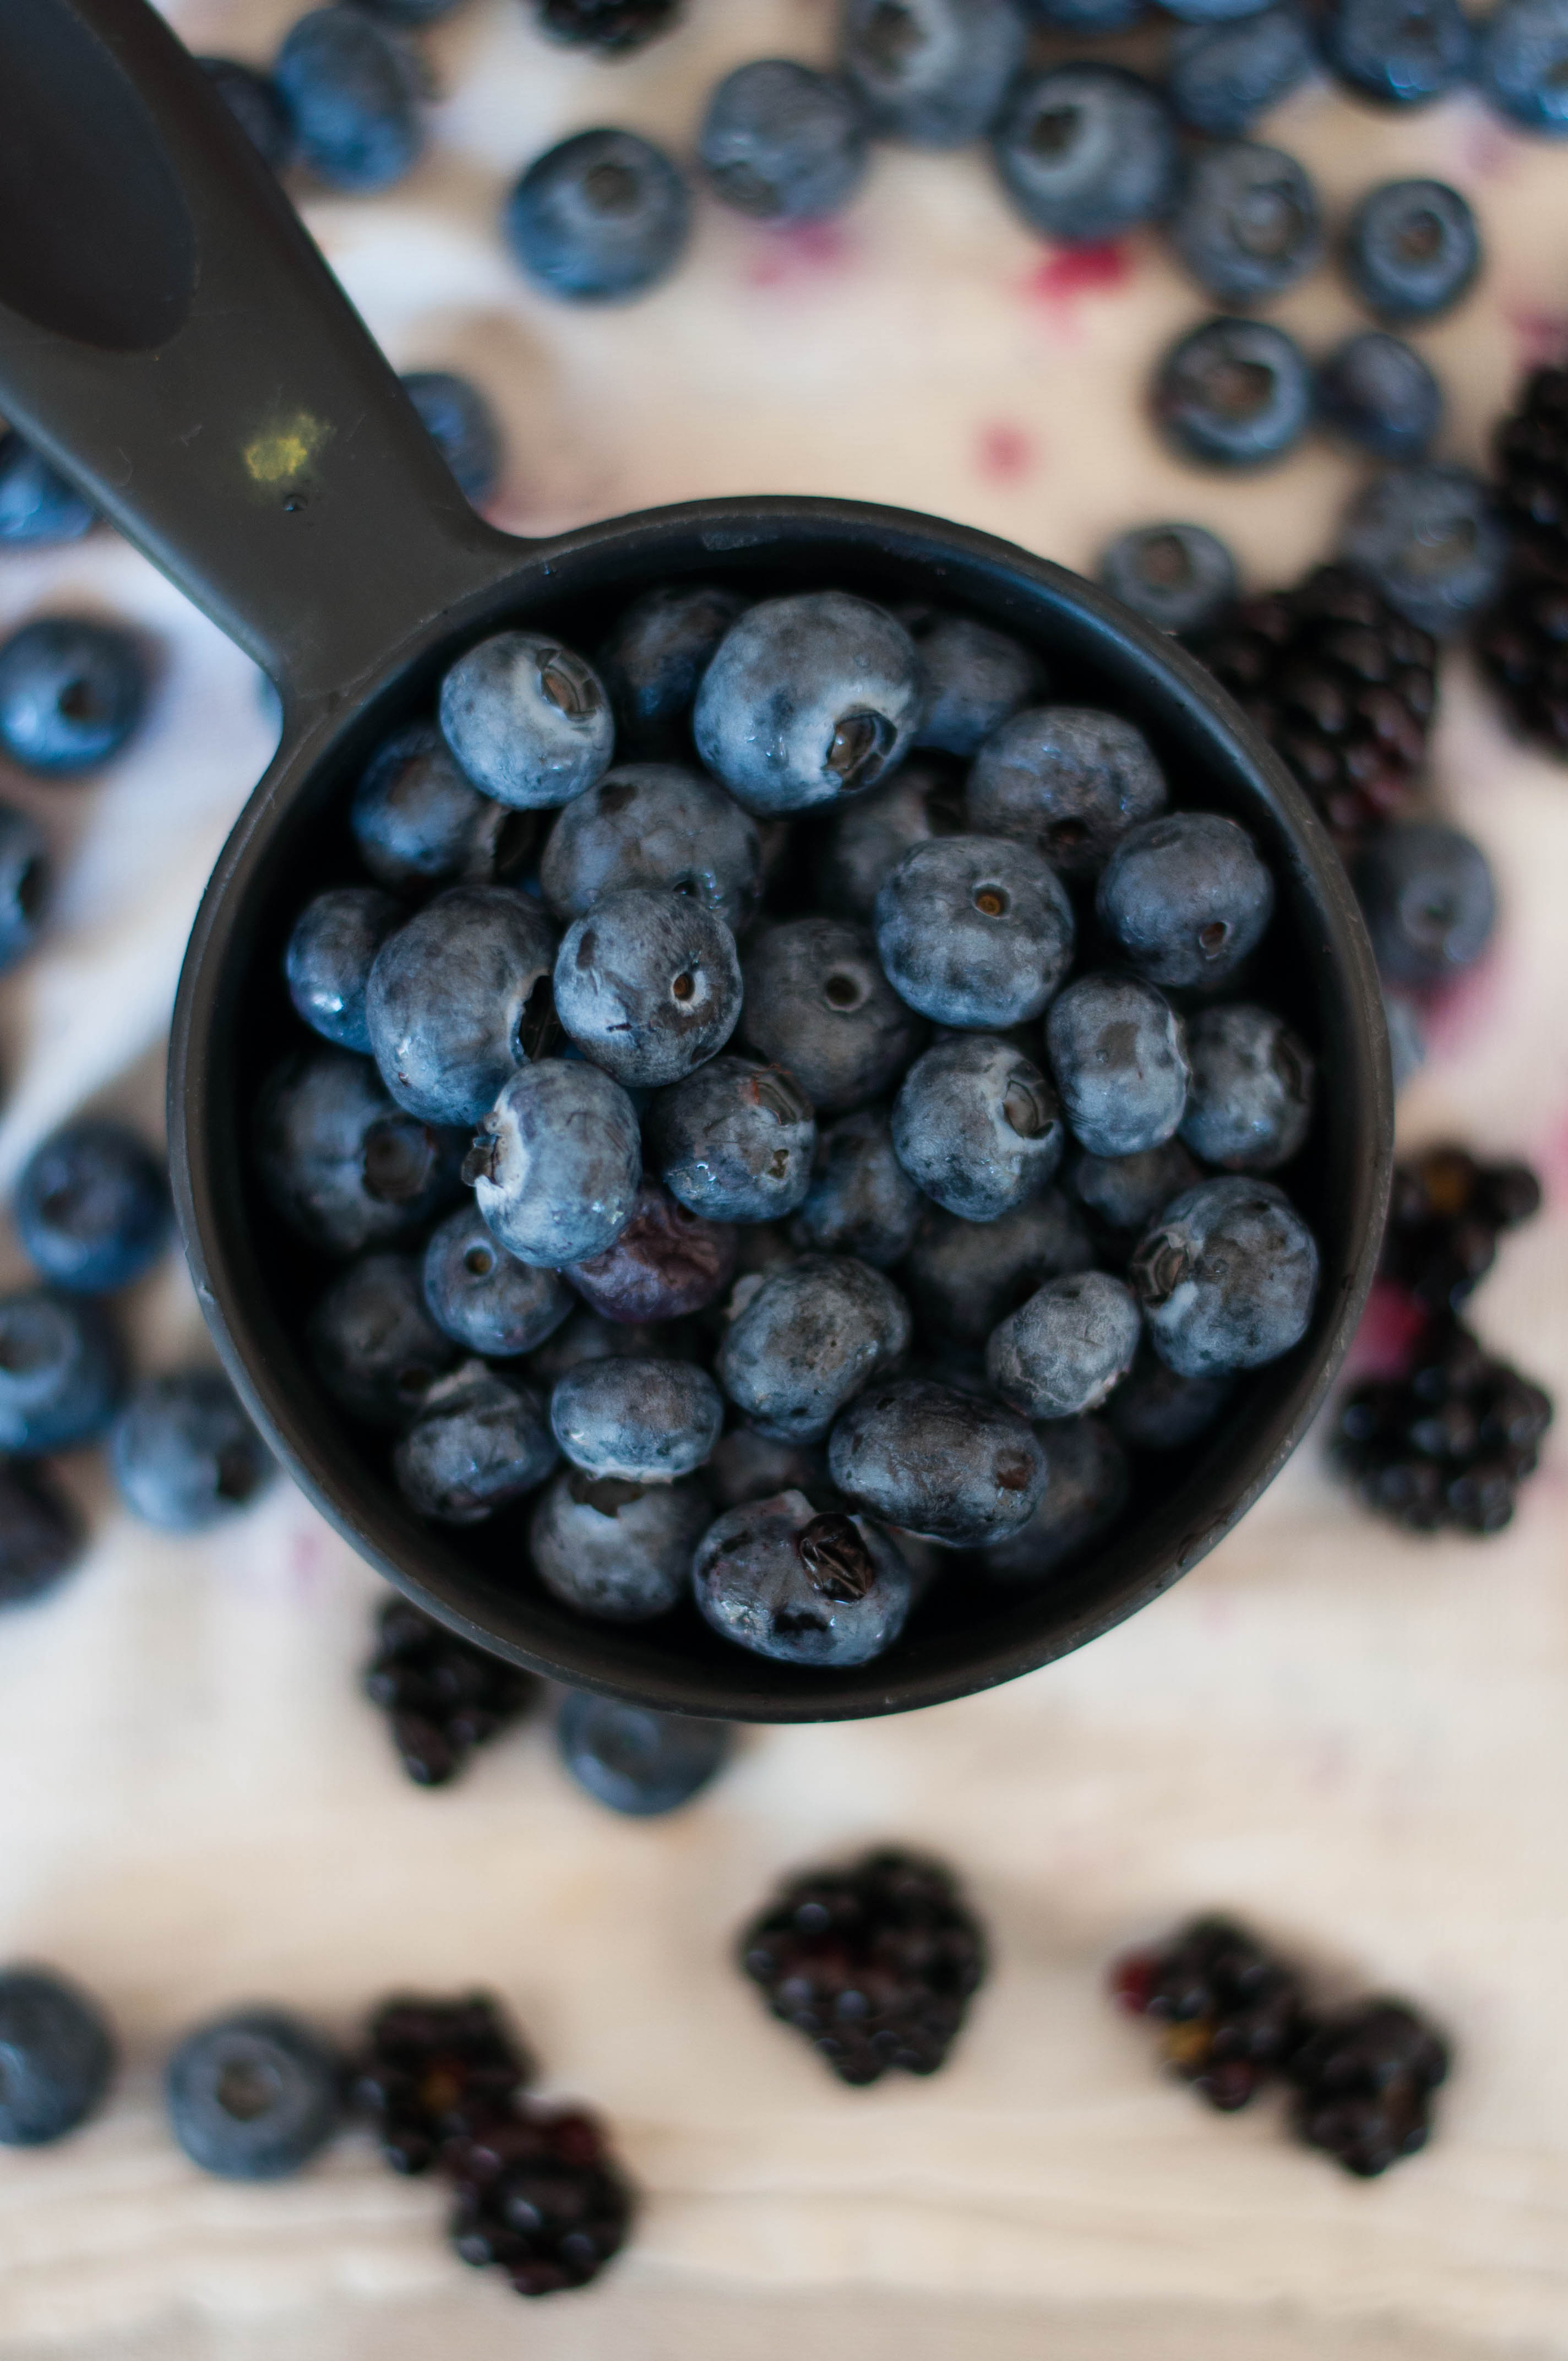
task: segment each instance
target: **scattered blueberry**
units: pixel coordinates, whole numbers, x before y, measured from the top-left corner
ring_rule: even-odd
[[[533,10],[543,32],[562,44],[588,48],[607,60],[627,54],[673,28],[679,19],[685,0],[533,0]]]
[[[1021,0],[1025,18],[1051,29],[1091,37],[1112,35],[1130,30],[1143,19],[1145,13],[1144,0]]]
[[[693,1558],[692,1579],[698,1610],[715,1631],[756,1653],[784,1662],[838,1670],[863,1664],[884,1653],[899,1636],[911,1604],[910,1571],[894,1543],[876,1525],[836,1510],[819,1514],[803,1493],[792,1490],[727,1511],[707,1529]]]
[[[1215,1423],[1234,1393],[1235,1378],[1229,1369],[1204,1376],[1179,1376],[1146,1342],[1130,1374],[1113,1396],[1108,1411],[1109,1423],[1123,1444],[1131,1450],[1162,1452],[1185,1448]]]
[[[1032,1427],[1001,1404],[928,1381],[914,1379],[871,1389],[851,1404],[833,1429],[828,1455],[830,1474],[848,1499],[867,1514],[949,1546],[984,1546],[1015,1533],[1029,1521],[1046,1488],[1048,1463]]]
[[[676,166],[661,148],[630,130],[598,128],[578,133],[543,153],[521,174],[508,200],[503,219],[507,242],[522,270],[547,292],[579,302],[624,301],[645,291],[674,270],[688,240],[691,208],[685,182]]]
[[[480,642],[449,669],[441,687],[440,719],[443,734],[468,779],[486,795],[516,809],[549,808],[565,804],[594,784],[609,766],[614,746],[613,717],[604,685],[587,662],[547,634],[513,629]]]
[[[767,221],[812,219],[833,214],[848,203],[864,177],[870,159],[864,115],[844,82],[791,60],[773,58],[751,60],[736,68],[718,83],[710,97],[699,136],[698,156],[707,184],[721,202],[754,218]]]
[[[298,160],[317,179],[337,191],[364,194],[384,189],[406,175],[420,158],[425,139],[419,104],[422,94],[419,65],[411,54],[356,6],[335,5],[316,9],[297,20],[286,35],[274,65],[274,80],[294,127]]]
[[[1320,368],[1316,384],[1319,419],[1343,440],[1386,461],[1420,459],[1436,435],[1442,420],[1443,398],[1440,383],[1420,356],[1403,341],[1382,331],[1369,330],[1354,335],[1333,351]]]
[[[1309,1325],[1319,1277],[1319,1252],[1312,1235],[1282,1191],[1271,1182],[1237,1176],[1206,1180],[1173,1201],[1141,1243],[1128,1268],[1128,1279],[1140,1300],[1157,1354],[1180,1377],[1201,1377],[1272,1361],[1299,1343]]]
[[[904,763],[890,779],[850,798],[816,831],[815,897],[820,910],[869,924],[880,885],[906,851],[936,838],[961,831],[967,826],[961,771],[944,758],[916,755]]]
[[[959,1347],[981,1348],[992,1329],[1046,1280],[1064,1272],[1086,1269],[1095,1261],[1093,1245],[1080,1218],[1058,1190],[1051,1189],[991,1223],[976,1224],[931,1207],[926,1210],[902,1274],[925,1329]]]
[[[1232,974],[1261,940],[1274,911],[1274,882],[1246,830],[1220,814],[1186,811],[1154,819],[1124,838],[1101,878],[1096,903],[1101,922],[1142,977],[1168,989],[1211,985]]]
[[[1107,1272],[1093,1270],[1052,1279],[992,1332],[986,1352],[986,1375],[1000,1399],[1033,1421],[1071,1419],[1100,1408],[1131,1368],[1142,1331],[1139,1307],[1125,1284]]]
[[[1311,372],[1299,345],[1285,331],[1269,324],[1218,317],[1185,334],[1167,354],[1157,373],[1153,393],[1155,414],[1179,454],[1201,464],[1225,467],[1251,467],[1270,464],[1287,456],[1303,438],[1311,416]]]
[[[810,1102],[787,1071],[735,1056],[719,1056],[655,1096],[644,1119],[645,1149],[668,1191],[691,1212],[722,1223],[754,1223],[785,1217],[799,1207],[810,1185],[817,1136]]]
[[[534,1510],[530,1527],[530,1554],[539,1578],[554,1598],[589,1616],[615,1622],[639,1622],[667,1612],[685,1595],[694,1551],[711,1518],[711,1503],[701,1484],[689,1480],[642,1487],[619,1478],[596,1478],[574,1467],[557,1474]]]
[[[1098,1418],[1085,1416],[1055,1421],[1045,1442],[1049,1473],[1046,1488],[1031,1519],[1016,1534],[987,1548],[976,1563],[987,1578],[1013,1587],[1035,1584],[1068,1563],[1113,1524],[1127,1504],[1131,1490],[1131,1473],[1124,1450],[1113,1430]]]
[[[164,1249],[170,1231],[169,1183],[164,1166],[135,1132],[113,1119],[87,1118],[64,1126],[46,1139],[29,1159],[17,1181],[13,1209],[22,1245],[43,1279],[71,1292],[102,1293],[126,1286],[142,1274]]]
[[[535,899],[510,887],[455,886],[437,896],[386,939],[373,964],[367,999],[367,1022],[376,1063],[387,1089],[401,1107],[433,1124],[470,1126],[481,1121],[525,1057],[521,1032],[531,996],[549,975],[554,956],[554,930]]]
[[[36,940],[49,883],[49,861],[43,831],[30,816],[12,807],[0,804],[0,970],[4,970],[30,950]]]
[[[462,491],[476,506],[484,503],[495,490],[501,467],[501,436],[496,417],[485,397],[470,380],[449,371],[426,370],[405,374],[401,381],[405,391]]]
[[[715,1371],[728,1396],[759,1432],[773,1439],[806,1444],[824,1438],[841,1409],[869,1383],[896,1368],[908,1352],[913,1329],[905,1299],[884,1274],[850,1257],[808,1255],[756,1281],[740,1281],[736,1296],[748,1290],[718,1348]]]
[[[1202,1174],[1178,1136],[1151,1148],[1128,1155],[1103,1157],[1078,1148],[1069,1160],[1066,1173],[1075,1197],[1086,1207],[1114,1245],[1123,1246],[1140,1236],[1171,1199],[1197,1183]]]
[[[96,1303],[48,1289],[37,1288],[0,1297],[0,1452],[33,1455],[94,1440],[107,1429],[124,1394],[123,1358],[117,1339]]]
[[[101,2012],[82,1993],[51,1973],[16,1966],[0,1972],[0,2146],[30,2147],[50,2144],[79,2127],[100,2106],[116,2063],[113,2037]]]
[[[466,1167],[481,1214],[499,1243],[524,1263],[559,1268],[602,1253],[616,1241],[631,1215],[641,1172],[640,1137],[635,1110],[620,1085],[593,1065],[550,1059],[525,1066],[507,1083],[488,1116]]]
[[[349,818],[361,859],[376,882],[396,892],[458,883],[485,884],[510,878],[531,851],[537,824],[531,812],[513,810],[469,783],[437,729],[424,723],[399,731],[381,747],[367,767],[353,799]]]
[[[731,1226],[697,1215],[674,1198],[660,1183],[645,1177],[636,1191],[629,1219],[611,1246],[596,1256],[566,1266],[566,1275],[574,1288],[595,1310],[613,1322],[629,1327],[679,1319],[701,1311],[721,1295],[735,1269],[738,1235]]]
[[[641,755],[680,755],[699,681],[724,637],[749,603],[741,594],[716,585],[678,583],[657,586],[633,600],[610,631],[598,653],[598,669],[612,700],[621,751]]]
[[[1411,179],[1381,184],[1364,198],[1351,219],[1343,241],[1344,264],[1353,290],[1378,318],[1393,322],[1431,319],[1451,308],[1469,291],[1481,264],[1481,244],[1475,218],[1465,198],[1447,184],[1431,180]]]
[[[661,887],[685,895],[721,919],[733,934],[740,935],[755,913],[762,885],[762,852],[756,824],[720,786],[695,769],[666,763],[620,764],[564,808],[554,823],[541,862],[540,882],[545,902],[564,921],[582,917],[609,895],[631,888]]]
[[[115,1419],[109,1438],[110,1463],[125,1504],[143,1521],[169,1532],[203,1532],[250,1503],[272,1477],[274,1463],[226,1378],[216,1370],[197,1368],[142,1380]]]
[[[733,1733],[727,1723],[659,1712],[573,1689],[562,1698],[555,1732],[558,1755],[571,1776],[595,1800],[627,1817],[659,1817],[685,1806],[720,1773],[732,1752]]]
[[[1115,65],[1068,62],[1030,76],[1014,87],[994,135],[994,155],[1003,187],[1029,225],[1051,237],[1077,243],[1108,240],[1166,213],[1173,198],[1179,169],[1178,134],[1164,97],[1140,77]]]
[[[872,1107],[842,1117],[821,1137],[817,1170],[802,1202],[795,1233],[806,1247],[819,1253],[849,1256],[882,1269],[900,1262],[913,1242],[924,1202],[921,1192],[898,1161],[886,1107]]]
[[[1491,940],[1496,917],[1495,889],[1489,865],[1480,847],[1465,834],[1437,822],[1421,821],[1389,827],[1375,835],[1357,859],[1353,874],[1380,972],[1390,983],[1418,991],[1433,989],[1452,981],[1479,959]]]
[[[0,1610],[28,1603],[50,1591],[76,1564],[83,1547],[84,1529],[77,1511],[43,1467],[21,1460],[0,1460]],[[3,2053],[0,2049],[0,2090],[4,2085]]]
[[[973,1029],[1004,1028],[1039,1016],[1069,967],[1074,946],[1073,915],[1065,892],[1046,858],[1032,844],[1003,836],[958,835],[934,840],[907,852],[880,887],[874,909],[877,947],[887,979],[904,1000],[937,1024]]]
[[[1463,467],[1427,463],[1387,469],[1373,478],[1350,505],[1341,533],[1340,555],[1363,572],[1404,620],[1439,637],[1451,634],[1493,601],[1504,577],[1507,542],[1485,482]]]
[[[743,965],[744,998],[740,1029],[746,1045],[767,1061],[784,1065],[805,1091],[819,1118],[850,1111],[889,1093],[926,1036],[926,1027],[886,982],[869,932],[846,921],[816,916],[774,926],[750,945]]]
[[[1289,0],[1237,19],[1212,25],[1185,27],[1175,35],[1168,55],[1166,92],[1175,113],[1186,126],[1216,137],[1234,137],[1249,131],[1256,119],[1295,92],[1317,70],[1319,57],[1310,19]]]
[[[983,135],[990,127],[1026,51],[1026,30],[1012,0],[844,0],[839,27],[839,63],[877,131],[935,148],[962,145]]]
[[[456,1191],[459,1141],[402,1110],[386,1093],[371,1062],[345,1051],[316,1049],[287,1057],[264,1083],[257,1108],[256,1153],[260,1178],[273,1204],[296,1231],[322,1251],[345,1257],[370,1245],[399,1240],[422,1225]]]
[[[561,1378],[553,1391],[548,1416],[557,1445],[571,1464],[593,1477],[612,1477],[636,1484],[653,1484],[693,1474],[707,1461],[722,1428],[725,1409],[718,1389],[708,1374],[692,1362],[648,1357],[612,1357],[582,1363]]]
[[[1011,636],[963,614],[938,613],[922,626],[911,626],[926,680],[924,715],[915,737],[916,745],[966,758],[974,756],[998,728],[1045,691],[1044,667],[1033,651]]]
[[[376,887],[351,885],[326,889],[303,906],[285,950],[285,975],[294,1009],[312,1029],[336,1047],[367,1056],[371,1048],[365,1004],[371,967],[383,942],[403,916],[391,897]]]
[[[1158,629],[1176,633],[1199,631],[1214,619],[1237,595],[1239,579],[1234,559],[1225,544],[1204,527],[1175,522],[1128,529],[1107,546],[1100,560],[1099,579],[1113,595]]]
[[[170,2127],[187,2157],[204,2171],[236,2181],[266,2181],[286,2177],[304,2166],[332,2137],[342,2117],[341,2061],[326,2043],[298,2017],[280,2009],[257,2008],[234,2013],[186,2034],[170,2057],[164,2080]]]
[[[557,1271],[521,1264],[499,1246],[472,1202],[450,1215],[433,1232],[423,1257],[422,1279],[425,1305],[441,1331],[470,1352],[492,1359],[510,1358],[534,1350],[557,1330],[575,1307],[573,1291]]]
[[[1203,1162],[1233,1170],[1273,1170],[1295,1156],[1305,1139],[1312,1111],[1315,1080],[1314,1060],[1296,1034],[1273,1012],[1248,1003],[1201,1009],[1187,1021],[1187,1046],[1191,1075],[1179,1137]]]
[[[1483,94],[1505,115],[1526,129],[1553,137],[1568,136],[1568,6],[1563,0],[1502,0],[1479,30],[1478,79]]]
[[[334,1282],[313,1310],[308,1326],[308,1342],[316,1372],[331,1396],[353,1416],[376,1426],[401,1428],[418,1414],[433,1386],[457,1358],[456,1345],[435,1326],[425,1306],[417,1257],[373,1252],[349,1266]]]
[[[1329,64],[1336,76],[1364,95],[1387,105],[1413,106],[1430,103],[1470,79],[1475,38],[1458,0],[1334,0],[1325,20],[1323,38]]]
[[[96,522],[96,511],[79,490],[14,431],[0,432],[0,548],[32,548],[59,545],[81,539]]]
[[[1140,977],[1109,972],[1082,975],[1057,997],[1047,1021],[1047,1049],[1069,1127],[1080,1143],[1096,1156],[1116,1159],[1157,1148],[1178,1130],[1186,1103],[1189,1071],[1182,1023],[1161,993]]]
[[[229,110],[268,165],[277,173],[285,170],[293,159],[295,134],[289,105],[278,82],[270,76],[247,64],[227,58],[208,56],[199,60]]]
[[[141,719],[148,694],[147,665],[137,639],[125,630],[77,618],[40,618],[18,629],[0,647],[0,752],[22,768],[48,777],[75,774],[104,763],[123,749]]]
[[[895,1149],[904,1170],[936,1203],[973,1223],[990,1223],[1040,1193],[1053,1176],[1062,1153],[1064,1132],[1055,1091],[1040,1070],[1009,1041],[992,1034],[964,1033],[941,1039],[910,1067],[894,1102],[891,1125]]]
[[[463,0],[355,0],[355,4],[365,8],[372,16],[390,25],[410,28],[422,27],[442,20],[463,4]]]
[[[437,1379],[426,1389],[413,1422],[398,1444],[394,1463],[399,1489],[417,1513],[449,1525],[471,1528],[527,1497],[547,1479],[558,1460],[543,1399],[534,1389],[473,1359]]]
[[[617,1081],[629,1088],[655,1088],[679,1081],[723,1048],[740,1019],[741,994],[740,969],[733,937],[724,921],[700,901],[663,887],[641,887],[607,895],[567,929],[554,963],[554,1011],[574,1043]]]
[[[1315,267],[1324,250],[1321,214],[1313,184],[1295,159],[1277,148],[1236,139],[1199,149],[1188,162],[1168,231],[1178,256],[1196,281],[1218,302],[1237,306],[1255,305],[1286,291]]]
[[[982,749],[970,774],[967,800],[971,826],[982,834],[1010,837],[1033,844],[1065,877],[1095,877],[1128,829],[1161,812],[1167,801],[1166,783],[1159,765],[1141,731],[1120,717],[1090,708],[1054,705],[1022,712],[1002,727]]]
[[[907,752],[922,718],[923,685],[919,657],[908,632],[883,608],[847,593],[825,590],[763,601],[751,608],[732,625],[701,680],[693,718],[696,748],[704,762],[748,810],[764,817],[804,809],[872,785]]]

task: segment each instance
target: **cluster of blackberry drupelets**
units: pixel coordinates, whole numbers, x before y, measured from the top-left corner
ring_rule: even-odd
[[[1109,1986],[1119,2006],[1157,2025],[1167,2067],[1221,2112],[1236,2112],[1271,2082],[1282,2081],[1292,2087],[1291,2124],[1296,2136],[1360,2178],[1374,2177],[1426,2145],[1431,2133],[1432,2095],[1448,2073],[1449,2050],[1442,2037],[1403,2002],[1376,1998],[1326,2015],[1310,2008],[1299,1975],[1234,1921],[1211,1916],[1191,1922],[1163,1947],[1125,1956],[1113,1966]]]
[[[1527,380],[1518,407],[1500,423],[1495,444],[1497,500],[1509,538],[1509,569],[1500,598],[1477,628],[1476,647],[1483,670],[1520,735],[1561,757],[1568,757],[1568,367],[1538,368]]]

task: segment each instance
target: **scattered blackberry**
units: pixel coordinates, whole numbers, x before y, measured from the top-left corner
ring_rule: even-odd
[[[1517,406],[1499,424],[1494,441],[1497,507],[1514,540],[1532,546],[1547,557],[1568,563],[1568,367],[1543,367],[1530,374]]]
[[[628,53],[674,27],[681,12],[681,0],[534,0],[541,29],[563,44],[594,48],[609,55]]]
[[[1525,738],[1559,755],[1568,757],[1568,544],[1556,561],[1527,544],[1518,544],[1500,597],[1477,625],[1475,642],[1479,662],[1516,729]]]
[[[519,2094],[535,2072],[534,2062],[502,2019],[495,2004],[480,1993],[454,2002],[402,1995],[385,2003],[370,2021],[366,2048],[355,2070],[353,2094],[356,2106],[375,2123],[384,2159],[400,2173],[416,2174],[447,2161],[455,2143],[465,2143],[510,2114]]]
[[[984,1937],[949,1873],[938,1864],[896,1850],[879,1850],[847,1868],[813,1870],[791,1880],[741,1938],[743,1970],[762,1990],[774,2015],[805,2035],[840,2080],[856,2087],[871,2084],[892,2068],[927,2075],[941,2066],[987,1967]]]
[[[1509,1366],[1490,1356],[1474,1335],[1453,1319],[1434,1319],[1427,1328],[1411,1369],[1403,1378],[1370,1381],[1352,1390],[1340,1408],[1331,1451],[1366,1506],[1413,1531],[1432,1532],[1446,1527],[1486,1536],[1502,1530],[1512,1519],[1519,1484],[1536,1468],[1539,1446],[1553,1418],[1551,1397]]]
[[[379,1610],[377,1651],[361,1676],[365,1695],[386,1713],[404,1771],[414,1784],[429,1787],[446,1784],[464,1769],[469,1753],[532,1709],[537,1686],[532,1676],[455,1636],[406,1601],[393,1598]]]
[[[1125,1956],[1112,1970],[1111,1987],[1117,2003],[1130,2014],[1150,2016],[1161,2026],[1161,2049],[1171,2072],[1193,2085],[1215,2110],[1231,2113],[1245,2105],[1271,2075],[1285,2069],[1308,2030],[1301,1992],[1296,1974],[1277,1961],[1246,1931],[1222,1916],[1205,1916],[1190,1923],[1162,1949]]]
[[[447,2160],[458,2200],[449,2230],[459,2257],[475,2268],[495,2267],[503,2271],[518,2293],[533,2298],[585,2285],[597,2277],[624,2243],[632,2213],[632,2196],[597,2121],[584,2112],[533,2109],[499,2118],[460,2142]]]
[[[1321,566],[1292,589],[1245,598],[1189,642],[1282,756],[1345,850],[1399,809],[1424,756],[1436,700],[1436,647],[1430,634],[1401,620],[1377,591],[1350,566]]]
[[[1320,2025],[1291,2059],[1288,2071],[1298,2091],[1293,2111],[1293,2125],[1300,2140],[1332,2156],[1347,2171],[1363,2178],[1374,2177],[1426,2145],[1431,2130],[1432,2093],[1445,2079],[1450,2062],[1448,2045],[1411,2007],[1398,2001],[1375,1998]]]
[[[1381,1265],[1382,1274],[1407,1289],[1428,1313],[1456,1312],[1494,1261],[1498,1234],[1526,1221],[1540,1209],[1541,1183],[1529,1167],[1517,1163],[1481,1165],[1460,1147],[1439,1145],[1397,1169]]]

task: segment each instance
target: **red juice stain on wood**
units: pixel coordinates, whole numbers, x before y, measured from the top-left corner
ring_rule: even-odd
[[[842,224],[831,219],[800,221],[758,231],[759,247],[746,268],[746,283],[757,289],[769,289],[798,284],[842,270],[851,259],[854,247]]]
[[[1111,293],[1120,291],[1131,277],[1132,266],[1124,242],[1110,240],[1091,244],[1058,247],[1047,254],[1021,284],[1025,300],[1047,306],[1059,320],[1070,324],[1075,319],[1080,300],[1088,295]]]
[[[1015,483],[1029,473],[1036,462],[1034,440],[1022,427],[1004,422],[994,422],[981,427],[977,441],[976,465],[981,477],[993,483]]]

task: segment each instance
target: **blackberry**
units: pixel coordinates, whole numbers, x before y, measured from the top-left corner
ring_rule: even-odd
[[[1319,2025],[1292,2058],[1288,2071],[1297,2089],[1292,2125],[1301,2141],[1332,2156],[1351,2174],[1370,2179],[1426,2145],[1431,2126],[1431,2096],[1449,2072],[1450,2052],[1444,2038],[1409,2005],[1397,2000],[1374,1998]]]
[[[1512,1519],[1519,1485],[1537,1466],[1539,1446],[1553,1418],[1551,1397],[1510,1366],[1489,1356],[1475,1337],[1454,1319],[1433,1319],[1424,1333],[1409,1372],[1401,1378],[1371,1381],[1353,1389],[1340,1406],[1331,1447],[1333,1459],[1366,1506],[1414,1532],[1448,1528],[1484,1536],[1501,1531]]]
[[[1481,1165],[1461,1147],[1433,1147],[1397,1170],[1381,1263],[1382,1274],[1408,1290],[1428,1313],[1456,1312],[1494,1261],[1498,1234],[1526,1221],[1540,1209],[1541,1184],[1529,1167],[1517,1163]]]
[[[1501,421],[1494,439],[1497,505],[1515,543],[1531,546],[1546,558],[1568,566],[1568,367],[1542,367],[1530,374],[1515,409]]]
[[[1119,2004],[1130,2014],[1148,2016],[1161,2027],[1161,2050],[1170,2071],[1194,2087],[1217,2111],[1233,2112],[1245,2105],[1272,2075],[1286,2069],[1308,2029],[1299,1979],[1245,1929],[1222,1916],[1204,1916],[1190,1923],[1161,1949],[1124,1956],[1112,1970],[1111,1989]]]
[[[378,1612],[377,1649],[361,1678],[365,1695],[387,1714],[394,1744],[409,1779],[426,1787],[447,1784],[464,1768],[470,1752],[532,1708],[537,1686],[532,1676],[454,1635],[408,1602],[393,1598]]]
[[[1398,810],[1425,756],[1437,693],[1437,650],[1431,635],[1402,620],[1374,588],[1348,566],[1321,566],[1291,589],[1244,598],[1189,644],[1242,706],[1308,792],[1343,851]]]
[[[763,1991],[773,2015],[805,2035],[836,2074],[851,2086],[870,2085],[893,2067],[924,2076],[940,2068],[986,1971],[985,1939],[951,1875],[938,1864],[893,1850],[872,1851],[850,1867],[813,1870],[793,1878],[743,1935],[740,1952],[743,1970]]]
[[[597,49],[607,55],[626,54],[674,27],[681,12],[681,0],[535,0],[535,9],[542,30],[562,44]]]
[[[596,2279],[625,2241],[632,2213],[632,2195],[597,2120],[582,2111],[533,2109],[498,2117],[456,2144],[447,2165],[458,2196],[449,2232],[457,2255],[473,2268],[499,2268],[521,2295],[537,2297],[585,2285]]]
[[[1480,664],[1519,734],[1560,756],[1568,757],[1568,543],[1560,557],[1552,557],[1527,543],[1516,544],[1507,578],[1497,600],[1477,625],[1475,645]]]
[[[373,2015],[353,2080],[353,2101],[376,2127],[384,2160],[401,2174],[420,2174],[435,2163],[444,2166],[455,2148],[509,2114],[535,2070],[534,2062],[489,1999],[477,1993],[453,2001],[403,1995],[389,1999]]]

